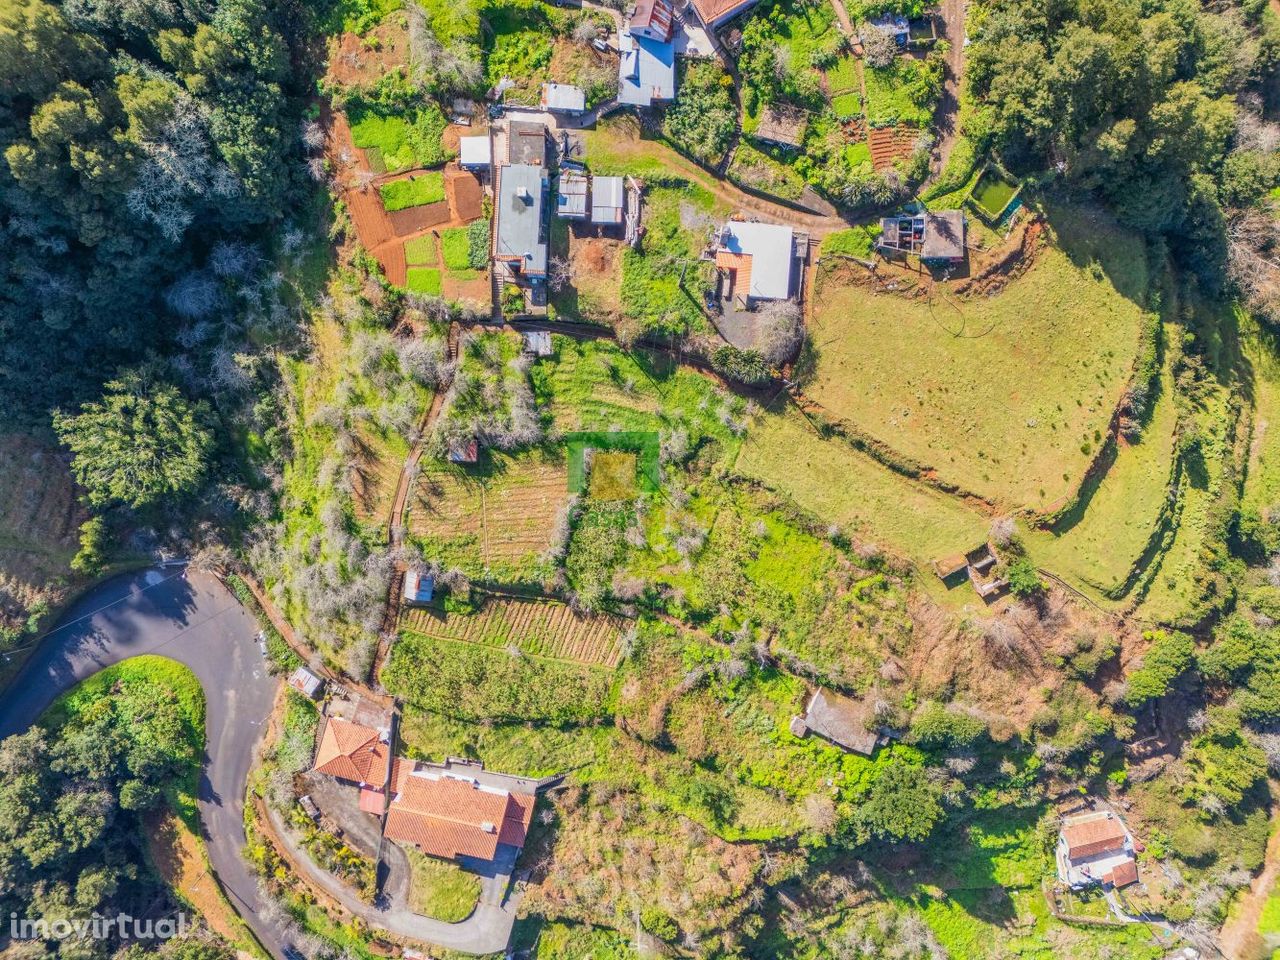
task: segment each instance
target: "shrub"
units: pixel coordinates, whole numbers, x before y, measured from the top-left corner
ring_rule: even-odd
[[[936,701],[930,701],[921,706],[912,717],[910,727],[910,737],[915,742],[925,747],[970,746],[986,731],[986,725],[978,718],[961,710],[948,707]]]
[[[1174,680],[1190,666],[1195,649],[1194,639],[1183,632],[1146,631],[1143,638],[1153,644],[1143,658],[1142,666],[1129,675],[1126,699],[1130,706],[1137,707],[1165,694]]]
[[[884,766],[870,787],[867,798],[854,815],[854,825],[859,843],[873,838],[890,841],[905,840],[920,842],[926,839],[942,816],[939,788],[929,780],[927,772],[920,766],[895,758]]]
[[[482,219],[474,222],[467,227],[467,231],[469,247],[469,266],[474,269],[481,270],[488,266],[490,253],[490,224],[488,219]]]
[[[745,351],[725,343],[712,354],[711,361],[713,369],[724,377],[746,385],[757,385],[768,382],[772,376],[771,368],[761,355],[754,351]]]
[[[1008,566],[1006,574],[1010,589],[1014,595],[1020,598],[1028,598],[1040,594],[1044,589],[1044,585],[1033,562],[1027,556],[1018,556]]]
[[[718,162],[728,148],[736,126],[736,113],[728,87],[721,81],[730,79],[716,63],[698,62],[689,67],[680,85],[676,100],[667,111],[663,127],[665,134],[683,151],[702,163],[711,164]]]
[[[433,171],[406,179],[391,181],[380,186],[380,192],[385,209],[389,212],[445,201],[444,177],[442,173]]]

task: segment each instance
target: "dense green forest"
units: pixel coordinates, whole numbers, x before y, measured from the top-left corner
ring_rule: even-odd
[[[178,908],[164,884],[149,871],[144,816],[168,804],[194,825],[196,785],[204,740],[204,697],[192,674],[171,661],[151,657],[131,660],[100,673],[73,690],[52,707],[39,726],[0,743],[0,909],[23,918],[87,918],[93,915],[171,916]],[[13,947],[19,956],[48,956],[50,946],[60,956],[88,957],[111,956],[119,939],[87,940],[72,937],[60,942],[32,941]],[[187,960],[217,960],[234,955],[207,938],[192,942],[174,941],[162,954]]]
[[[1073,189],[1093,191],[1105,199],[1125,223],[1167,241],[1176,258],[1213,293],[1224,293],[1228,276],[1261,308],[1266,303],[1259,270],[1270,265],[1272,227],[1255,223],[1251,241],[1241,244],[1240,229],[1280,178],[1273,113],[1277,104],[1276,70],[1280,60],[1280,21],[1261,0],[1207,4],[1191,0],[1064,2],[1013,1],[980,6],[969,25],[975,39],[968,52],[968,85],[975,103],[965,123],[966,132],[1017,171],[1061,181]]]
[[[310,20],[307,6],[288,0],[235,0],[141,4],[93,0],[59,5],[37,0],[5,0],[0,5],[0,322],[0,409],[43,427],[56,406],[95,398],[103,382],[150,352],[173,353],[185,326],[226,322],[263,272],[270,234],[298,200],[300,97],[306,86],[307,70],[297,68]]]

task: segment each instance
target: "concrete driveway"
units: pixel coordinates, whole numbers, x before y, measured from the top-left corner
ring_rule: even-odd
[[[198,802],[211,865],[238,912],[273,955],[282,959],[287,942],[282,931],[260,919],[257,881],[244,860],[243,802],[249,769],[279,682],[268,674],[255,639],[257,624],[220,582],[210,576],[172,567],[151,569],[111,579],[81,598],[63,617],[8,689],[0,693],[0,738],[25,731],[60,693],[105,667],[134,656],[149,654],[167,656],[189,667],[200,680],[206,695],[206,752]]]

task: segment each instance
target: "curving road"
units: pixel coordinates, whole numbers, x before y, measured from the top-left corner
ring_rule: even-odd
[[[244,860],[243,801],[248,774],[278,683],[267,671],[255,639],[257,624],[222,584],[213,577],[176,567],[150,569],[108,580],[78,601],[46,638],[12,684],[0,694],[0,738],[25,731],[62,691],[104,668],[135,655],[163,655],[186,665],[199,679],[206,695],[206,753],[198,800],[211,865],[235,907],[273,957],[284,958],[287,942],[284,932],[260,918],[257,881]]]

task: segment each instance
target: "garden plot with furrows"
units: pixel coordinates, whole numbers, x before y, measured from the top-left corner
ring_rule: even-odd
[[[497,647],[515,647],[525,654],[616,668],[625,655],[625,639],[629,624],[625,618],[607,615],[582,616],[563,603],[491,598],[473,615],[417,609],[408,612],[402,619],[402,628],[430,637],[463,641]]]
[[[422,545],[428,556],[447,566],[457,566],[475,577],[486,572],[502,580],[524,580],[534,572],[539,556],[551,546],[555,527],[568,502],[567,469],[562,458],[540,453],[515,457],[489,450],[475,466],[442,465],[430,467],[416,481],[406,521],[410,536]]]

